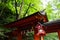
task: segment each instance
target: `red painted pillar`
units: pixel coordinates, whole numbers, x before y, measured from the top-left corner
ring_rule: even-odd
[[[17,40],[22,40],[22,36],[21,32],[18,32],[17,36]]]
[[[35,29],[34,31],[34,40],[40,40],[39,34],[38,36],[37,33],[38,33]]]
[[[60,40],[60,30],[58,30],[58,34],[59,40]]]
[[[40,40],[39,35],[38,37],[35,33],[34,35],[34,40]]]

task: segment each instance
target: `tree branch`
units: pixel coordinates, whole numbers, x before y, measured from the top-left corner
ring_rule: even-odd
[[[29,3],[29,5],[24,15],[23,16],[24,18],[25,16],[28,12],[29,8],[31,7],[31,3]]]
[[[21,16],[22,9],[24,2],[24,0],[22,0],[20,7],[20,12],[19,12]],[[20,18],[19,17],[19,19],[20,19]]]
[[[18,17],[19,15],[17,11],[17,4],[16,0],[15,0],[15,4],[16,16],[16,20],[18,20]]]

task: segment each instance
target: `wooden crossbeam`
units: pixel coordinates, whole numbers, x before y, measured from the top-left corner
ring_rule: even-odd
[[[57,20],[49,22],[43,24],[45,27],[44,28],[47,33],[56,32],[59,30],[60,30],[60,19]]]

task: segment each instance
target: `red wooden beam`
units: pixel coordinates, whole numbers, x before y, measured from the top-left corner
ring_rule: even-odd
[[[47,33],[56,32],[59,30],[60,30],[60,20],[57,20],[49,22],[43,24],[45,27],[44,28]]]

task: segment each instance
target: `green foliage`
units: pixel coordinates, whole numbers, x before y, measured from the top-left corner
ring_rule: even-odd
[[[44,38],[46,40],[58,40],[58,34],[56,33],[51,33],[47,34]]]
[[[10,9],[9,8],[9,7],[4,4],[1,4],[0,2],[0,24],[5,24],[10,22],[14,20],[14,13],[13,15],[14,12]]]

